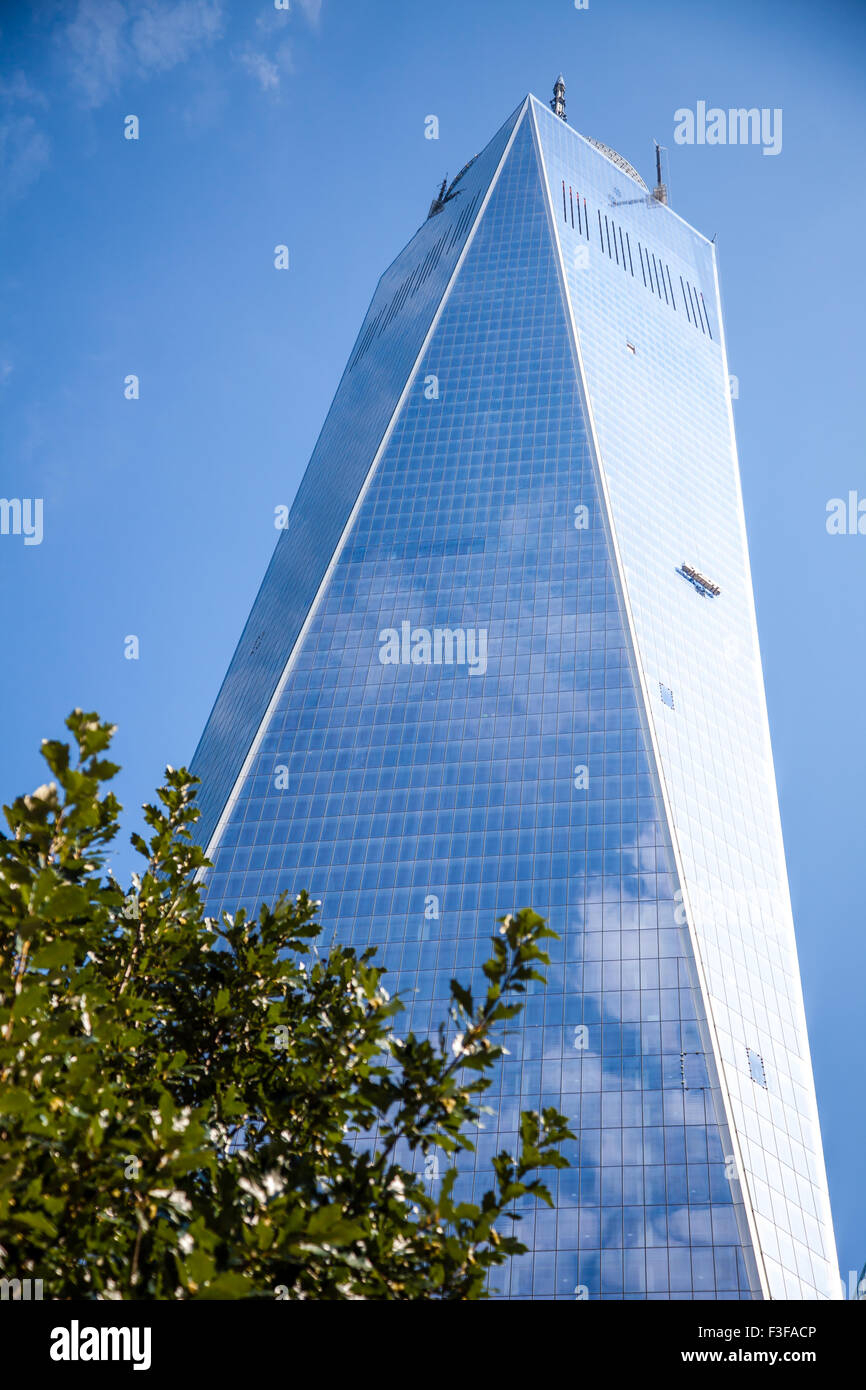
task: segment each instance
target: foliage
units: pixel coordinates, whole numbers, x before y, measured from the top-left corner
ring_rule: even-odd
[[[495,1187],[476,1204],[455,1200],[459,1151],[471,1151],[492,1071],[503,1054],[493,1031],[521,1009],[518,997],[548,959],[541,943],[552,934],[530,910],[503,919],[494,940],[482,999],[452,980],[450,1018],[433,1040],[393,1032],[400,1001],[388,997],[372,953],[334,947],[323,959],[316,948],[316,905],[305,894],[217,921],[205,917],[197,875],[208,863],[193,838],[195,778],[169,768],[155,804],[144,807],[150,838],[132,837],[145,863],[125,894],[107,870],[106,850],[118,828],[119,802],[102,786],[119,770],[106,758],[113,727],[77,710],[66,721],[75,745],[46,740],[42,748],[54,780],[5,809],[10,831],[0,844],[0,1275],[42,1278],[47,1298],[473,1299],[484,1295],[489,1271],[523,1249],[508,1213],[522,1199],[551,1200],[537,1169],[567,1166],[557,1146],[571,1134],[557,1111],[522,1114],[519,1155],[500,1154],[494,1159]],[[422,1157],[436,1152],[450,1157],[441,1182],[425,1180]]]

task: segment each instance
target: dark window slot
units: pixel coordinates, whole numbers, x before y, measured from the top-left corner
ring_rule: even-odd
[[[644,285],[647,286],[646,274],[645,272],[642,246],[638,242],[639,255]]]
[[[691,323],[691,316],[689,310],[688,300],[685,289],[682,277],[679,276],[680,282],[688,321]]]
[[[475,199],[471,204],[461,212],[460,216],[455,224],[451,237],[451,247],[455,246],[459,241],[465,230],[469,219],[474,209],[475,203]]]
[[[404,284],[402,291],[404,301],[412,295],[420,282],[419,271],[421,267],[416,267],[413,271],[411,275]]]
[[[408,289],[405,281],[404,284],[401,288],[396,298],[397,307],[400,309],[408,296]]]
[[[700,292],[700,297],[706,319],[707,331],[713,341],[713,336],[711,330],[709,317],[702,292]]]
[[[352,367],[358,362],[366,349],[373,331],[375,320],[366,329],[362,337],[352,361]]]
[[[702,333],[706,334],[703,322],[697,302],[697,296],[693,290],[689,282],[687,282],[693,309],[693,313],[695,322],[701,329]]]
[[[667,297],[667,290],[663,278],[660,273],[659,264],[656,260],[655,256],[653,254],[653,264],[655,271],[657,285],[661,283],[662,291],[659,295],[660,299],[662,296],[662,292],[666,303],[668,302]]]
[[[437,267],[441,258],[444,247],[444,239],[440,238],[440,239],[436,246],[433,262],[433,270]]]
[[[479,199],[479,194],[476,194],[464,211],[457,225],[457,235],[455,240],[459,240],[462,235],[468,230],[474,215]]]
[[[698,292],[696,290],[692,290],[693,300],[698,321],[703,333],[705,333],[705,327],[698,296]]]
[[[629,265],[632,276],[634,277],[632,255],[630,247],[630,241],[628,233],[626,231],[626,244],[628,252]]]
[[[574,210],[573,203],[572,190],[569,186],[569,200],[571,215],[571,223],[572,229],[574,226]]]
[[[422,264],[413,292],[413,296],[421,287],[427,278],[428,272],[429,255]]]

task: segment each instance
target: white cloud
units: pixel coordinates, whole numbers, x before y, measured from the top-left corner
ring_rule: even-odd
[[[256,28],[265,32],[284,31],[289,25],[291,16],[289,11],[283,9],[277,10],[267,7],[262,9],[255,19]]]
[[[299,7],[311,25],[317,25],[320,17],[322,6],[322,0],[295,0]]]
[[[24,195],[49,161],[50,153],[50,143],[46,135],[39,130],[33,117],[29,115],[12,115],[0,121],[0,186],[4,203],[9,204]]]
[[[48,134],[41,130],[32,112],[21,108],[42,108],[47,106],[47,97],[31,83],[21,70],[10,71],[9,76],[0,80],[0,105],[3,109],[0,115],[0,208],[4,211],[27,192],[50,160],[51,143]],[[4,380],[12,368],[3,363],[0,367],[0,379]]]
[[[261,53],[253,51],[246,51],[240,55],[240,61],[242,65],[251,75],[255,77],[263,91],[278,89],[280,80],[279,73],[274,62]]]
[[[274,52],[266,51],[277,35],[286,33],[293,15],[300,11],[313,27],[317,27],[322,7],[322,0],[291,0],[290,8],[275,9],[271,4],[261,9],[256,19],[255,24],[260,36],[258,40],[265,48],[257,48],[250,44],[238,55],[241,65],[257,80],[262,91],[274,93],[279,92],[282,75],[293,71],[292,51],[289,42],[283,41]]]
[[[8,101],[26,103],[42,107],[48,104],[45,94],[32,86],[25,74],[20,70],[15,70],[7,81],[0,79],[0,97]]]
[[[131,44],[141,65],[146,71],[164,71],[184,61],[199,47],[219,37],[222,31],[222,12],[219,0],[183,0],[179,4],[152,3],[146,6],[132,25]]]
[[[90,105],[99,106],[117,89],[122,80],[130,76],[144,76],[166,71],[186,61],[197,51],[221,35],[223,27],[222,0],[79,0],[74,18],[59,32],[63,48],[70,53],[73,61],[72,81],[82,92]]]
[[[74,68],[74,82],[80,87],[91,104],[98,105],[116,85],[127,61],[123,33],[128,18],[125,7],[119,0],[79,0],[78,9],[74,18],[65,28],[62,41],[72,57]]]
[[[291,46],[285,41],[278,48],[272,57],[249,46],[239,55],[239,61],[248,73],[256,79],[262,91],[269,92],[279,92],[282,74],[291,72],[293,67],[292,61]]]

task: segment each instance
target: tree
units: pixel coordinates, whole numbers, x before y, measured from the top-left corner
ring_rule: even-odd
[[[401,1003],[385,991],[373,953],[335,947],[323,958],[316,949],[316,904],[305,894],[217,921],[205,917],[197,875],[209,862],[192,838],[196,778],[168,767],[156,804],[144,807],[150,838],[131,837],[145,864],[125,894],[106,868],[106,848],[118,830],[119,803],[103,786],[119,769],[105,758],[114,729],[77,709],[66,722],[75,742],[44,741],[43,753],[55,780],[4,809],[11,832],[0,843],[0,1274],[43,1279],[45,1297],[147,1299],[278,1297],[298,1299],[472,1299],[484,1296],[488,1271],[524,1249],[512,1227],[514,1203],[552,1200],[537,1169],[568,1166],[557,1146],[572,1135],[556,1110],[521,1115],[519,1153],[494,1159],[495,1185],[476,1205],[454,1199],[459,1153],[473,1150],[471,1131],[483,1114],[482,1098],[502,1052],[493,1030],[520,1011],[519,996],[549,960],[541,942],[554,934],[529,910],[501,919],[481,999],[453,980],[448,1023],[434,1040],[394,1032]],[[412,1168],[437,1152],[449,1165],[438,1183]]]

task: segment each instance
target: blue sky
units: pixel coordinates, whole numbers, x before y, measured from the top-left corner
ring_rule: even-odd
[[[479,150],[529,89],[546,99],[558,70],[566,75],[570,124],[616,147],[650,179],[653,137],[669,146],[671,203],[718,243],[731,369],[740,380],[735,415],[779,791],[841,1267],[846,1272],[866,1260],[863,1004],[866,973],[864,664],[866,535],[827,535],[827,501],[866,491],[863,435],[864,315],[862,134],[866,124],[866,9],[854,1],[591,0],[583,12],[569,0],[293,0],[287,13],[266,0],[5,0],[0,22],[0,494],[45,499],[42,544],[1,535],[0,796],[4,801],[44,780],[37,747],[77,704],[117,721],[118,792],[132,828],[165,763],[189,762],[274,545],[274,506],[292,500],[379,274],[421,223],[437,184]],[[753,146],[675,146],[674,112],[703,100],[710,106],[783,108],[783,150],[770,158]],[[273,270],[273,247],[290,246],[291,271]],[[140,376],[140,400],[124,399],[124,377]],[[140,140],[122,138],[126,115],[139,116]],[[440,139],[424,139],[426,115],[439,116]],[[139,637],[140,660],[124,659],[124,638]],[[134,858],[122,848],[116,866],[127,871]]]

